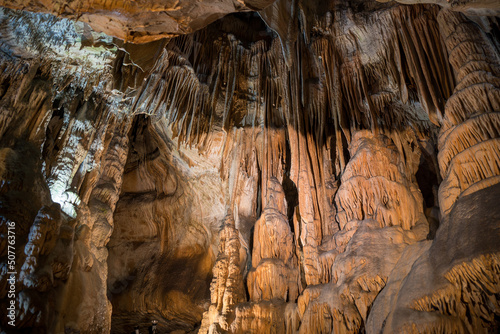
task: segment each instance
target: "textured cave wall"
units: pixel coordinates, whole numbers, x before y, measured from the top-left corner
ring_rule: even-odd
[[[128,158],[124,168],[123,185],[114,215],[115,228],[108,245],[109,253],[108,268],[108,289],[113,307],[112,327],[114,331],[125,333],[139,323],[150,324],[152,317],[163,319],[160,325],[172,329],[192,330],[194,325],[200,321],[208,299],[212,268],[217,251],[215,247],[220,221],[224,214],[223,191],[216,166],[199,159],[194,161],[196,168],[191,168],[176,152],[177,147],[164,132],[156,132],[150,118],[141,115],[136,118],[129,134],[130,146]]]
[[[51,16],[4,9],[0,12],[0,176],[1,234],[6,235],[8,222],[16,222],[16,329],[11,328],[2,317],[0,327],[7,333],[130,333],[137,324],[144,332],[155,318],[162,332],[191,333],[219,333],[494,332],[499,329],[499,186],[500,43],[498,18],[476,15],[499,9],[490,3],[443,5],[475,16],[435,6],[353,1],[278,1],[260,12],[233,14],[206,26],[220,16],[206,12],[199,23],[185,26],[178,37],[135,46],[91,29],[85,15],[107,20],[111,5],[103,1],[104,12],[70,6],[61,12],[63,1],[45,4],[17,2],[13,5],[80,18],[82,23]],[[127,23],[143,27],[138,39],[124,35],[134,30],[110,23],[108,34],[135,41],[154,40],[172,31],[140,24],[159,8],[139,12],[122,4]],[[1,239],[0,306],[7,306],[7,242]],[[247,4],[241,10],[264,8],[268,3]],[[189,4],[178,9],[183,16],[191,11]]]

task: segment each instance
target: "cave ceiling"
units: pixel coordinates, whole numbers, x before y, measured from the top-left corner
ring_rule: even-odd
[[[117,1],[0,0],[0,306],[8,311],[0,320],[1,333],[131,333],[137,325],[142,334],[150,329],[154,320],[160,333],[494,333],[500,331],[500,55],[500,2],[493,0],[465,1],[257,0]]]

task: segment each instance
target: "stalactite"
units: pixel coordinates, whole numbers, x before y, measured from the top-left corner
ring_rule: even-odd
[[[296,69],[288,68],[281,49],[276,41],[269,45],[260,40],[248,49],[233,43],[233,37],[220,37],[213,47],[201,46],[209,36],[204,32],[172,41],[157,64],[148,82],[143,86],[135,105],[135,112],[161,115],[161,111],[165,112],[179,143],[193,144],[201,149],[211,145],[208,133],[213,132],[212,124],[220,124],[226,133],[221,175],[229,179],[236,170],[233,165],[239,155],[234,155],[234,143],[239,141],[230,127],[249,124],[262,126],[257,153],[262,187],[262,200],[266,199],[267,181],[273,176],[283,181],[279,166],[285,151],[281,138],[272,146],[268,139],[279,134],[270,128],[287,123],[291,155],[290,178],[297,186],[299,196],[294,221],[297,241],[307,284],[328,283],[333,277],[332,267],[337,252],[344,250],[353,234],[339,233],[337,244],[331,242],[340,227],[330,219],[336,215],[333,200],[336,179],[344,170],[349,157],[345,155],[345,145],[351,141],[351,133],[361,128],[377,129],[391,137],[399,154],[407,155],[410,162],[417,153],[408,144],[417,139],[409,135],[399,136],[388,131],[393,125],[410,123],[416,133],[426,131],[430,126],[416,117],[399,112],[398,95],[391,91],[382,91],[382,84],[397,83],[399,89],[408,92],[404,102],[415,103],[416,95],[424,105],[424,109],[437,123],[440,118],[442,103],[454,85],[435,23],[436,10],[426,14],[423,7],[418,9],[397,8],[383,19],[402,28],[403,34],[395,36],[389,29],[385,33],[389,47],[377,55],[382,59],[379,63],[364,65],[365,60],[359,57],[352,58],[352,52],[362,54],[364,45],[355,45],[356,37],[350,33],[340,36],[341,27],[329,27],[323,30],[323,36],[311,38],[309,46],[299,37],[295,45],[300,58],[290,58],[299,65]],[[421,219],[421,212],[404,219],[384,215],[381,210],[377,217],[382,227],[402,224],[404,229],[409,230]],[[415,165],[404,160],[396,173],[408,174],[408,181],[395,180],[402,190],[414,181]],[[228,124],[229,120],[239,117],[241,91],[251,97],[247,116],[238,123]],[[441,71],[437,81],[418,69],[427,62]],[[410,207],[418,207],[423,198],[412,184]],[[377,79],[383,78],[388,63],[393,65],[391,76],[378,85],[380,92],[372,88]],[[334,170],[323,164],[325,157],[333,154],[328,150],[334,150]],[[374,206],[366,197],[367,214],[357,218],[363,219],[373,214]],[[428,37],[422,44],[415,44],[416,30]],[[428,82],[422,86],[406,88],[407,82]],[[201,65],[206,58],[218,60],[213,66]],[[399,65],[394,65],[391,61],[396,51],[399,55]],[[326,150],[328,137],[335,146]],[[193,136],[193,128],[200,129],[201,135]],[[230,189],[237,187],[238,177],[230,185]],[[416,17],[414,22],[405,20],[406,16]],[[325,127],[330,122],[334,123],[334,129]],[[367,188],[357,185],[351,190]],[[375,194],[375,198],[384,198],[383,194]],[[302,68],[314,69],[307,74]],[[416,232],[420,239],[425,232]],[[399,206],[407,208],[406,201]],[[397,198],[396,192],[388,197]]]

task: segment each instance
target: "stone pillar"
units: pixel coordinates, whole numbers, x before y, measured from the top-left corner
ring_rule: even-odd
[[[213,269],[213,278],[210,288],[211,300],[211,304],[208,311],[204,313],[199,333],[208,334],[222,333],[228,331],[235,317],[234,313],[236,304],[245,300],[242,282],[240,251],[241,246],[239,232],[236,228],[234,219],[232,213],[228,213],[223,224],[220,234],[219,251],[216,262]]]
[[[299,271],[293,243],[294,238],[286,214],[287,209],[284,191],[281,185],[276,178],[272,177],[267,183],[267,203],[262,215],[256,223],[254,231],[252,259],[252,269],[248,276],[248,288],[251,301],[256,302],[266,300],[279,299],[283,301],[295,301],[299,293]]]
[[[474,23],[466,19],[465,15],[447,10],[442,10],[438,17],[440,26],[449,54],[449,60],[457,76],[457,85],[452,96],[448,100],[445,106],[445,113],[439,137],[438,147],[439,151],[438,158],[440,170],[443,180],[439,189],[439,203],[443,217],[449,213],[458,198],[488,187],[500,182],[500,63],[499,56],[482,30]]]
[[[111,329],[111,304],[107,297],[107,263],[108,251],[106,247],[113,230],[113,215],[120,193],[124,169],[128,152],[128,133],[131,124],[130,119],[125,118],[112,129],[112,137],[102,163],[101,175],[95,187],[91,192],[87,208],[82,209],[79,213],[75,236],[75,258],[71,273],[65,288],[60,306],[60,314],[55,325],[55,332],[109,333]]]

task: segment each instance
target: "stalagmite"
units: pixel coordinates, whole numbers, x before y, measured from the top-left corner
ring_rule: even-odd
[[[276,178],[272,178],[268,181],[267,192],[267,204],[260,219],[256,223],[254,229],[254,247],[252,253],[252,269],[248,275],[248,288],[251,301],[256,301],[278,299],[295,301],[299,294],[299,276],[293,240],[293,236],[290,229],[286,215],[287,208],[284,193],[281,186]]]
[[[214,267],[213,279],[210,287],[211,293],[211,304],[203,319],[200,330],[201,333],[218,333],[222,331],[228,331],[235,317],[234,305],[244,300],[244,294],[241,269],[239,232],[235,229],[234,218],[228,213],[222,227],[219,251]]]

